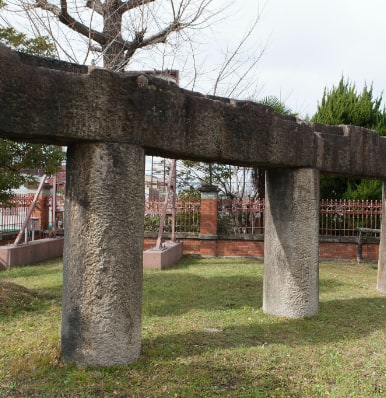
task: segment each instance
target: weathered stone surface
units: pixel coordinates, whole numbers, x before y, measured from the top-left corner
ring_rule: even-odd
[[[355,126],[341,126],[324,126],[324,132],[316,131],[317,140],[316,143],[317,147],[316,168],[325,172],[334,174],[373,178],[380,178],[386,170],[385,168],[386,164],[386,138],[379,136],[378,132]],[[341,129],[342,134],[337,134],[337,128]]]
[[[318,309],[319,231],[319,172],[314,169],[300,169],[292,170],[288,169],[276,170],[271,169],[266,172],[265,242],[263,308],[264,312],[273,315],[298,318],[316,315]]]
[[[101,69],[91,69],[66,63],[19,55],[0,45],[0,136],[23,140],[59,144],[102,141],[127,143],[143,147],[146,153],[178,158],[212,161],[249,166],[315,168],[326,173],[383,179],[386,174],[386,138],[379,136],[376,132],[352,126],[328,126],[308,123],[275,113],[271,108],[253,103],[206,96],[178,88],[169,82],[139,73],[116,73]]]
[[[62,350],[64,358],[72,361],[81,366],[107,366],[125,364],[135,361],[139,357],[141,345],[141,315],[144,191],[144,156],[143,149],[125,144],[101,143],[73,144],[68,150],[67,177],[63,289]]]

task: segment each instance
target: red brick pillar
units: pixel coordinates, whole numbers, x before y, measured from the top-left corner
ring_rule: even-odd
[[[201,210],[200,233],[200,256],[213,257],[217,256],[217,206],[218,190],[216,186],[210,185],[205,185],[200,188],[201,194]]]

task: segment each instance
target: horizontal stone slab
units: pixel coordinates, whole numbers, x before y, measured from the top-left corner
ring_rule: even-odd
[[[276,113],[269,107],[247,101],[237,101],[216,97],[211,97],[181,89],[171,82],[139,72],[119,73],[20,54],[0,45],[0,137],[26,141],[66,145],[78,142],[104,141],[139,145],[145,149],[146,154],[177,158],[270,168],[316,168],[325,173],[382,179],[386,179],[386,139],[374,131],[352,126],[330,126],[305,122],[295,118]]]

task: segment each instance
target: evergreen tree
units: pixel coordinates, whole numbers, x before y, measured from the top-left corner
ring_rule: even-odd
[[[342,77],[338,85],[330,90],[325,88],[322,100],[318,107],[318,109],[311,121],[315,122],[332,125],[346,124],[359,126],[378,131],[382,135],[386,135],[386,113],[385,109],[382,105],[382,94],[379,98],[374,98],[373,87],[365,85],[362,92],[358,93],[354,84],[346,80]],[[343,177],[321,176],[321,183],[320,190],[322,198],[349,199],[381,199],[381,182],[377,181],[342,178]]]

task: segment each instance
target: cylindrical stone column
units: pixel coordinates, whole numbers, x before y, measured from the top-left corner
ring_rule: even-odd
[[[263,311],[268,314],[293,318],[301,318],[315,315],[318,311],[319,249],[319,171],[314,169],[271,169],[266,171],[265,241],[264,252],[264,274]]]
[[[386,293],[386,185],[383,181],[382,198],[382,214],[381,231],[381,235],[379,249],[378,271],[377,280],[377,289],[379,292]]]
[[[85,143],[71,145],[68,150],[65,213],[65,235],[63,284],[62,349],[63,357],[81,367],[92,366],[108,366],[132,363],[139,357],[141,346],[141,317],[143,234],[144,200],[144,150],[140,147],[125,144],[105,143]]]

